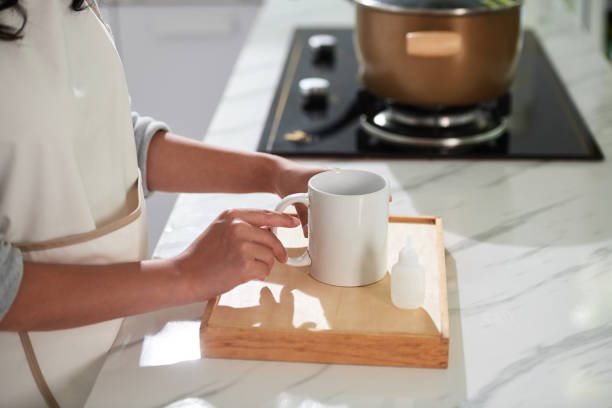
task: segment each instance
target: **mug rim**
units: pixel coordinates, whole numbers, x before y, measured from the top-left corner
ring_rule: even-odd
[[[311,190],[326,196],[339,197],[364,197],[377,194],[384,190],[389,188],[389,183],[386,178],[377,173],[371,171],[356,169],[334,169],[326,171],[316,174],[309,179],[308,184],[309,191]],[[384,182],[384,185],[379,189],[368,193],[358,194],[341,194],[331,193],[314,187],[312,183],[316,178],[320,178],[332,172],[335,173],[339,172],[346,173],[356,173],[372,175],[376,176]]]

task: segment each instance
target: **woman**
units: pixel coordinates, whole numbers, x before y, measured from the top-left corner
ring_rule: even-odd
[[[81,0],[38,0],[34,1],[0,0],[0,87],[2,98],[0,110],[0,328],[0,406],[83,406],[104,356],[119,329],[120,317],[208,299],[243,282],[266,277],[275,261],[284,262],[287,256],[282,244],[263,226],[296,227],[299,219],[270,211],[241,209],[224,211],[181,255],[169,260],[146,260],[146,229],[143,195],[150,190],[180,192],[271,192],[282,196],[306,190],[307,180],[321,170],[306,168],[279,157],[218,149],[172,134],[163,123],[130,113],[127,89],[119,56],[94,4]]]

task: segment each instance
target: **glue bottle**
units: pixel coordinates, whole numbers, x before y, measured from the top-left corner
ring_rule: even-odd
[[[409,237],[407,237],[404,248],[400,251],[398,262],[391,268],[391,298],[392,302],[396,307],[404,309],[415,309],[420,307],[424,304],[425,292],[425,271],[424,267],[420,261],[418,255],[412,245]]]

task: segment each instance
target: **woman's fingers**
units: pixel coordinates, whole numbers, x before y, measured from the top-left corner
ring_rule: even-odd
[[[253,259],[249,263],[248,268],[249,276],[249,280],[252,279],[265,280],[270,273],[270,269],[267,264],[258,260]]]
[[[245,242],[244,245],[244,255],[250,258],[263,263],[268,266],[269,270],[273,267],[276,259],[275,255],[272,250],[268,246],[260,244],[253,242]]]
[[[300,220],[290,215],[268,210],[250,209],[233,209],[225,211],[224,216],[237,220],[241,220],[257,227],[267,226],[274,227],[282,227],[289,228],[299,226]]]
[[[287,252],[280,240],[271,231],[261,228],[256,227],[252,227],[248,230],[248,234],[245,238],[254,243],[266,246],[270,250],[271,250],[275,257],[278,261],[283,263],[287,261]]]
[[[286,250],[278,238],[270,231],[264,227],[295,227],[300,224],[300,220],[290,215],[272,211],[249,209],[234,209],[224,212],[223,217],[231,223],[233,236],[237,239],[243,241],[256,243],[267,247],[278,261],[283,263],[287,261],[287,254]],[[265,262],[265,259],[260,260]]]

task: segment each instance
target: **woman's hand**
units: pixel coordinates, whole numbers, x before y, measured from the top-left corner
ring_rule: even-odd
[[[290,160],[279,158],[277,166],[278,170],[276,173],[275,192],[282,198],[291,194],[304,192],[308,192],[308,182],[311,177],[319,173],[329,170],[328,168],[318,167],[312,167],[304,166]],[[306,207],[298,203],[295,207],[302,224],[302,228],[306,238],[308,235],[308,212]]]
[[[206,300],[225,292],[240,284],[253,279],[265,280],[276,261],[283,263],[287,261],[287,252],[277,237],[264,227],[280,227],[291,228],[299,225],[299,220],[289,215],[265,210],[233,209],[224,211],[216,219],[185,251],[175,258],[174,262],[179,272],[187,277],[196,293],[196,299]]]

